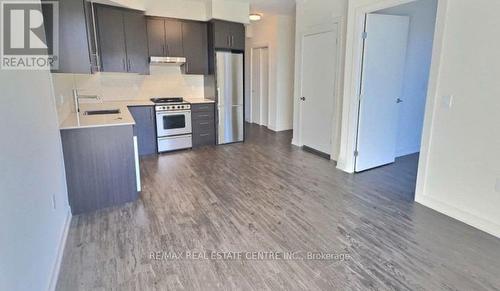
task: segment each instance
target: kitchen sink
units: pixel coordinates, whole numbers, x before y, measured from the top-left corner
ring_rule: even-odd
[[[107,110],[92,110],[86,111],[85,110],[84,115],[107,115],[116,114],[120,114],[120,110],[118,109],[111,109]]]

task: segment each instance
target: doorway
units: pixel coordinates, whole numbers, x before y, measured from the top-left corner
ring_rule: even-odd
[[[339,26],[337,22],[335,24],[313,32],[304,34],[302,38],[302,62],[301,66],[300,129],[300,138],[301,142],[304,147],[320,154],[320,155],[330,157],[333,149],[333,127],[336,108],[336,100],[338,57],[338,38]]]
[[[268,47],[260,47],[256,48],[252,48],[251,89],[251,114],[250,114],[252,123],[267,127],[269,120],[269,51]]]
[[[358,120],[354,170],[359,172],[394,163],[400,157],[419,154],[424,117],[435,27],[437,0],[420,0],[414,2],[366,14],[362,58]]]

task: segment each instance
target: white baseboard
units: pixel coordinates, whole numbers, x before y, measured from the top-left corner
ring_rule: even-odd
[[[70,210],[69,209],[66,217],[64,226],[60,239],[58,248],[56,261],[53,268],[50,283],[48,290],[51,291],[55,290],[56,288],[57,283],[61,265],[63,257],[65,247],[71,223],[72,215]]]
[[[500,238],[500,225],[493,222],[457,208],[446,203],[425,195],[421,195],[416,197],[415,201],[420,204],[430,208],[453,218],[469,225],[473,227],[497,237]]]

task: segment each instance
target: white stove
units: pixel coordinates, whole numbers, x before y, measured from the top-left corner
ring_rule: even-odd
[[[155,103],[157,131],[158,153],[192,148],[192,136],[191,113],[191,104],[184,102],[181,97],[170,98],[154,98],[150,100]]]

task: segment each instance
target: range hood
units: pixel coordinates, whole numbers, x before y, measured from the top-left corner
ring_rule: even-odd
[[[175,66],[180,66],[186,63],[186,58],[184,57],[150,57],[150,64],[163,64]]]

